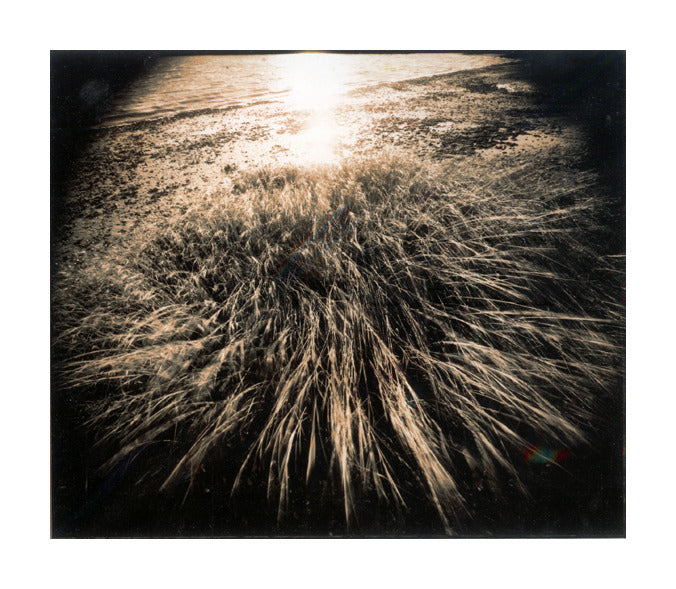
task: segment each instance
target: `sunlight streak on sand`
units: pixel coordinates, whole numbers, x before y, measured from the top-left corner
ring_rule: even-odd
[[[337,160],[340,156],[340,141],[345,132],[330,115],[330,113],[317,113],[309,117],[306,127],[296,134],[289,136],[287,147],[297,154],[300,159],[308,163],[327,163]]]

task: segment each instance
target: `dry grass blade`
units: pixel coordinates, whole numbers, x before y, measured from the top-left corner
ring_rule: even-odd
[[[399,155],[352,161],[330,168],[264,170],[240,174],[237,194],[223,194],[138,235],[129,250],[83,286],[82,309],[72,309],[63,338],[75,351],[98,350],[73,360],[68,373],[71,388],[93,391],[91,423],[115,463],[144,445],[161,442],[171,448],[171,460],[163,468],[162,489],[170,489],[205,463],[215,473],[222,469],[223,502],[258,485],[275,509],[279,525],[302,503],[308,518],[322,509],[339,508],[346,526],[358,526],[370,504],[404,512],[412,501],[425,498],[448,533],[461,528],[477,477],[497,490],[502,477],[518,478],[513,458],[528,443],[559,440],[572,445],[583,442],[597,391],[612,388],[616,374],[621,316],[597,283],[579,280],[579,268],[610,274],[616,262],[589,246],[595,227],[593,203],[579,186],[572,205],[557,205],[557,186],[534,166],[514,167],[549,198],[524,197],[507,174],[500,178],[485,168],[457,171]]]

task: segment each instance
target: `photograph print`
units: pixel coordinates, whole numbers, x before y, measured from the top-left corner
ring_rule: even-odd
[[[625,538],[625,51],[55,51],[50,52],[51,537],[60,538]]]

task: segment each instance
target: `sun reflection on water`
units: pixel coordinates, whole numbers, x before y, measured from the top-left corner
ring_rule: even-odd
[[[279,88],[288,90],[285,101],[289,107],[299,110],[309,110],[313,111],[331,109],[340,102],[341,94],[347,90],[347,78],[349,73],[347,65],[342,56],[322,53],[301,53],[277,56],[277,64],[280,68],[280,75]]]
[[[280,72],[279,89],[287,92],[284,98],[285,106],[304,119],[301,130],[289,139],[289,147],[305,160],[311,162],[321,162],[334,160],[338,157],[340,140],[345,130],[340,126],[336,116],[335,110],[341,103],[348,88],[347,82],[348,70],[342,56],[322,53],[303,53],[276,56]]]

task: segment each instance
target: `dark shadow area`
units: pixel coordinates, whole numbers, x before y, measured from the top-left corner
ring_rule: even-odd
[[[625,234],[626,156],[626,51],[514,51],[504,52],[506,56],[519,59],[523,79],[533,84],[538,92],[538,109],[535,116],[546,118],[562,117],[579,127],[585,135],[587,144],[586,161],[589,168],[597,171],[609,194],[607,216],[605,220],[614,230],[608,253],[624,253],[626,247]]]
[[[50,210],[52,244],[58,235],[62,219],[61,215],[68,181],[80,154],[87,145],[92,128],[110,108],[114,100],[135,80],[144,74],[153,66],[157,52],[141,51],[52,51],[50,55],[50,136],[51,158],[50,164],[51,178]]]
[[[57,253],[55,246],[60,237],[63,224],[68,182],[80,155],[87,145],[94,126],[111,106],[116,97],[123,93],[131,83],[153,66],[155,52],[103,51],[51,51],[50,56],[50,217],[51,268],[54,273]],[[82,498],[91,496],[90,482],[81,474],[88,471],[88,450],[91,444],[79,427],[85,417],[75,408],[79,406],[70,396],[64,396],[65,387],[52,376],[51,417],[52,512],[53,533],[56,538],[59,529],[86,516],[89,509]],[[61,352],[53,345],[51,357],[52,368],[61,361]],[[55,310],[52,306],[52,343],[57,335],[53,331]]]
[[[585,166],[598,174],[606,192],[604,200],[607,205],[600,212],[598,220],[604,229],[604,243],[599,245],[608,255],[625,255],[626,246],[626,51],[519,51],[505,54],[519,59],[523,79],[534,85],[538,94],[538,117],[561,118],[582,130],[586,140]],[[533,535],[568,535],[625,537],[625,466],[624,455],[626,423],[624,380],[618,378],[616,394],[599,397],[596,412],[603,420],[583,457],[576,457],[560,469],[552,465],[541,465],[540,472],[531,468],[535,492],[529,513],[524,520],[510,525],[509,533]],[[617,366],[618,375],[625,373],[625,366]]]

